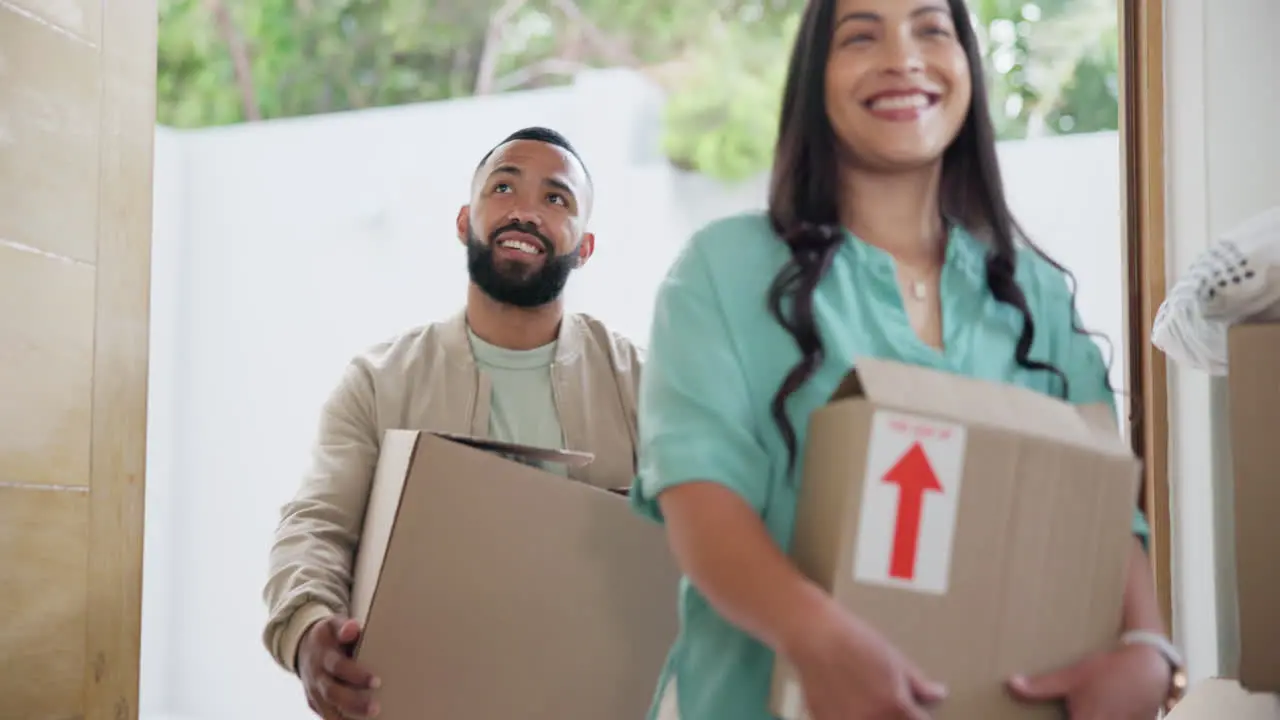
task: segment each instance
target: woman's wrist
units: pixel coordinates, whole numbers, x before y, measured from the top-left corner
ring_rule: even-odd
[[[785,605],[785,611],[779,618],[778,625],[773,634],[772,649],[777,653],[785,657],[791,657],[801,648],[808,644],[815,635],[815,630],[824,625],[829,614],[836,609],[834,599],[825,591],[806,579],[798,584],[791,599]]]
[[[1158,675],[1163,678],[1167,687],[1166,710],[1171,709],[1173,704],[1180,700],[1185,692],[1188,683],[1183,656],[1163,633],[1143,630],[1129,630],[1122,634],[1119,643],[1121,650],[1141,654]]]

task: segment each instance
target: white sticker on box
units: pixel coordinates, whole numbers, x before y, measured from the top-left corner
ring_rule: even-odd
[[[966,429],[961,425],[890,411],[877,411],[873,417],[855,548],[853,573],[856,581],[940,595],[947,593],[966,446]]]

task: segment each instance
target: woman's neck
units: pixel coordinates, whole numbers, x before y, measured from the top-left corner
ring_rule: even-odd
[[[844,174],[841,219],[844,226],[861,240],[883,250],[901,261],[914,265],[931,264],[941,261],[945,242],[945,229],[938,202],[941,167],[940,163],[934,167],[906,173],[884,174],[851,169]]]

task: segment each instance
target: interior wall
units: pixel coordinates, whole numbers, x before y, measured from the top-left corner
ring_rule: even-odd
[[[157,17],[155,0],[0,0],[0,610],[0,718],[20,720],[137,719],[147,385],[149,259]]]
[[[145,504],[143,608],[141,643],[141,714],[144,720],[163,720],[174,698],[173,640],[175,623],[179,620],[174,611],[175,597],[182,587],[174,575],[184,556],[184,548],[178,543],[180,518],[177,514],[173,473],[178,447],[177,398],[179,394],[180,363],[178,353],[185,324],[181,318],[181,289],[187,278],[183,270],[186,192],[185,152],[179,132],[158,127],[155,139],[150,303],[151,307],[148,377],[147,484]]]
[[[1248,217],[1280,202],[1280,85],[1275,79],[1280,63],[1280,47],[1273,36],[1280,25],[1280,4],[1272,0],[1234,0],[1229,6],[1204,0],[1165,0],[1166,43],[1165,60],[1169,286],[1214,239]],[[1233,589],[1232,518],[1224,387],[1221,382],[1170,363],[1170,466],[1175,636],[1187,654],[1192,679],[1232,673],[1238,649]]]

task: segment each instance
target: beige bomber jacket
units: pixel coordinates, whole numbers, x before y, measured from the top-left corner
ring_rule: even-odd
[[[295,673],[296,652],[302,635],[313,623],[332,614],[348,614],[355,553],[384,431],[390,429],[428,429],[486,437],[489,429],[490,383],[474,362],[463,313],[447,321],[419,328],[369,349],[352,360],[323,408],[308,470],[295,497],[284,506],[269,557],[269,576],[263,593],[269,614],[263,641],[279,665]],[[636,347],[589,315],[565,314],[552,367],[553,393],[568,449],[594,452],[595,460],[587,466],[570,470],[570,478],[601,487],[614,488],[629,485],[635,472],[637,394],[642,358]]]

